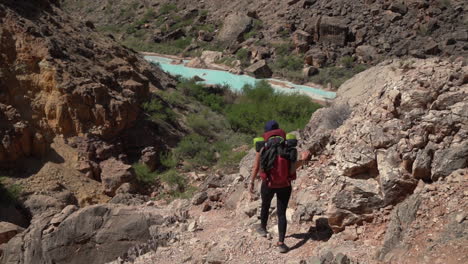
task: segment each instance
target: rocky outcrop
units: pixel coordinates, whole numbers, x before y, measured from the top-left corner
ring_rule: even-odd
[[[114,196],[116,191],[122,184],[134,182],[136,178],[133,170],[131,165],[124,164],[122,161],[112,158],[107,160],[100,163],[101,174],[101,178],[103,186],[104,192],[105,193],[110,196]]]
[[[105,263],[125,254],[130,247],[145,243],[152,239],[158,237],[158,227],[164,223],[171,223],[175,217],[163,211],[153,210],[149,211],[142,207],[134,207],[111,204],[86,207],[76,211],[76,208],[65,208],[60,214],[50,213],[34,220],[29,228],[24,232],[10,240],[4,248],[4,252],[0,259],[2,263]]]
[[[24,228],[18,226],[8,222],[0,222],[0,245],[6,243],[17,234],[22,232],[23,230],[24,232]]]
[[[217,40],[224,42],[230,45],[236,42],[240,42],[244,40],[242,35],[249,30],[252,25],[252,18],[245,14],[239,13],[233,13],[229,15],[224,19],[223,26],[219,32],[217,36]]]
[[[399,204],[412,194],[420,179],[429,182],[442,180],[455,170],[468,167],[466,150],[468,139],[468,118],[463,110],[468,104],[465,99],[468,92],[468,83],[461,77],[468,69],[461,60],[453,63],[437,59],[430,60],[414,60],[384,63],[357,76],[346,83],[340,88],[339,97],[334,107],[317,111],[302,133],[304,140],[303,147],[307,147],[320,161],[314,171],[320,171],[329,177],[335,178],[332,191],[328,193],[329,200],[327,213],[330,225],[336,231],[343,230],[346,226],[371,220],[379,209],[391,205]],[[349,118],[342,120],[335,126],[330,126],[329,122],[337,119],[336,109],[339,104],[349,105],[352,112]],[[372,86],[361,85],[372,82]],[[380,76],[386,76],[381,80],[377,80]]]
[[[91,134],[104,139],[112,138],[133,125],[139,114],[139,106],[151,89],[163,89],[162,82],[167,78],[161,71],[147,63],[134,52],[120,46],[109,38],[102,38],[93,28],[81,23],[75,22],[55,5],[45,1],[40,5],[31,5],[29,1],[3,1],[0,7],[0,18],[2,26],[0,33],[0,71],[2,91],[0,95],[0,163],[6,166],[23,157],[34,155],[39,157],[43,156],[53,137],[60,135],[67,137]]]
[[[269,78],[272,76],[272,72],[267,63],[265,60],[261,60],[257,62],[245,69],[245,73],[246,72],[252,75],[257,78]]]

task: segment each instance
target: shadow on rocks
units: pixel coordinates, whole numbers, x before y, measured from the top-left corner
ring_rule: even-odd
[[[315,226],[310,227],[308,231],[306,233],[294,234],[293,234],[288,237],[292,237],[298,239],[303,239],[291,247],[290,246],[290,250],[298,249],[299,248],[305,244],[310,240],[318,241],[322,241],[325,242],[329,240],[333,234],[333,232],[331,228],[328,223],[328,219],[326,218],[320,218],[315,221]]]

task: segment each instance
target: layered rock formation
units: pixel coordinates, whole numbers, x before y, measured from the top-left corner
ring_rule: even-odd
[[[238,0],[226,2],[221,5],[215,0],[196,2],[184,0],[172,1],[147,1],[143,3],[132,1],[117,1],[111,5],[103,2],[64,0],[66,9],[73,13],[78,14],[98,24],[104,29],[127,24],[129,20],[133,22],[134,28],[151,36],[154,32],[165,31],[180,23],[175,17],[187,18],[191,23],[181,28],[175,27],[174,32],[185,32],[184,36],[199,36],[198,25],[208,25],[215,29],[215,39],[236,50],[240,46],[252,46],[252,50],[262,45],[272,50],[272,43],[287,40],[293,42],[297,50],[302,53],[312,50],[305,58],[312,64],[312,57],[316,57],[314,65],[338,64],[343,56],[354,56],[361,62],[374,63],[391,56],[396,57],[411,56],[419,58],[434,56],[455,56],[459,54],[467,54],[468,33],[466,29],[468,7],[466,1],[418,0],[389,1],[385,0],[357,1],[336,0],[292,1],[271,0],[259,1]],[[112,32],[123,39],[128,38],[132,31],[114,30]],[[176,12],[179,16],[168,16],[168,10]],[[125,9],[131,16],[119,13],[119,9]],[[155,14],[153,18],[144,17],[151,11]],[[261,21],[262,26],[256,26],[253,21]],[[145,26],[139,25],[141,20],[145,21]]]
[[[20,158],[32,155],[43,157],[53,137],[62,135],[66,137],[92,135],[104,139],[113,138],[134,123],[139,113],[139,104],[146,98],[150,89],[163,89],[167,80],[161,72],[144,61],[132,51],[121,47],[109,38],[102,38],[95,32],[94,25],[90,22],[75,22],[49,1],[2,1],[0,8],[0,18],[2,26],[0,33],[0,85],[2,89],[0,96],[0,136],[2,144],[0,146],[0,164],[11,165]]]
[[[403,62],[387,62],[360,74],[340,87],[341,97],[336,104],[349,104],[353,114],[336,130],[315,130],[324,122],[319,115],[314,115],[309,126],[304,130],[305,146],[312,150],[324,163],[315,167],[314,172],[322,170],[326,177],[335,183],[330,193],[327,215],[331,226],[336,230],[342,230],[345,226],[369,220],[375,210],[401,202],[412,193],[419,179],[427,183],[443,179],[453,171],[468,167],[468,157],[466,153],[468,146],[468,100],[468,87],[466,78],[468,67],[464,65],[462,60],[452,63],[437,59],[430,60],[414,60]],[[327,119],[341,118],[334,113],[328,114]],[[313,172],[309,177],[320,177]]]
[[[6,245],[0,258],[1,263],[95,263],[105,263],[120,257],[128,256],[127,252],[129,248],[138,245],[143,245],[146,250],[155,249],[171,238],[169,233],[164,233],[162,225],[170,226],[176,222],[184,222],[185,218],[179,212],[170,210],[149,210],[144,206],[126,206],[111,204],[86,207],[79,210],[74,206],[70,205],[61,211],[49,211],[34,220],[31,225],[26,231],[15,237]]]

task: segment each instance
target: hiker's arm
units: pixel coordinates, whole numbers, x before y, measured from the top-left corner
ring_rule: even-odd
[[[251,182],[254,182],[259,170],[260,156],[260,152],[257,152],[256,155],[254,163],[252,168],[251,177]]]
[[[257,152],[256,155],[252,170],[251,175],[251,179],[249,188],[250,192],[253,192],[254,187],[255,179],[257,176],[259,170],[260,156],[260,152]]]
[[[311,151],[305,151],[301,152],[301,154],[300,159],[294,164],[296,165],[295,168],[296,170],[300,167],[304,165],[308,160],[310,160],[311,153],[309,152]]]

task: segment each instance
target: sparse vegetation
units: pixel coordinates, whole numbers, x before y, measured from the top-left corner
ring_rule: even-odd
[[[323,85],[327,85],[329,83],[335,88],[337,88],[347,80],[351,78],[355,75],[367,69],[369,66],[362,64],[358,64],[350,68],[342,67],[338,67],[334,66],[321,69],[318,74],[313,76],[308,79],[315,83]]]
[[[351,107],[347,104],[335,104],[327,108],[327,112],[324,112],[324,117],[325,127],[329,129],[335,129],[339,127],[348,119],[352,112]]]
[[[168,14],[172,12],[176,12],[177,10],[177,5],[173,3],[166,3],[162,5],[159,11],[160,15],[164,15]]]
[[[20,185],[18,184],[14,184],[6,185],[5,182],[5,177],[0,177],[0,204],[3,205],[13,205],[17,203],[20,195],[21,195],[22,189]]]
[[[149,101],[144,103],[142,107],[148,117],[149,120],[159,125],[163,125],[166,123],[173,123],[175,120],[177,116],[175,112],[161,101],[160,99],[156,98],[154,98]]]
[[[229,123],[233,131],[245,133],[253,136],[253,135],[262,133],[263,126],[266,121],[274,119],[279,122],[282,128],[288,131],[297,130],[304,127],[309,120],[312,113],[321,106],[312,102],[307,96],[296,94],[285,94],[275,91],[266,81],[262,81],[253,86],[245,86],[237,102],[229,107],[226,112]]]

